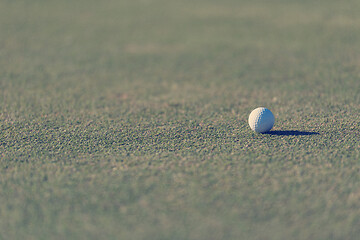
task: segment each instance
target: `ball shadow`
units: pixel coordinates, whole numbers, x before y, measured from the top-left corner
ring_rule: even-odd
[[[310,135],[319,135],[319,133],[317,132],[300,131],[295,130],[289,130],[285,131],[271,131],[263,133],[264,134],[273,135],[277,135],[292,136],[296,136],[303,135],[301,136]]]

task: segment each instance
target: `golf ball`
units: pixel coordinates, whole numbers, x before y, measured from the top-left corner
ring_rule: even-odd
[[[270,131],[270,130],[273,126],[275,121],[275,117],[269,109],[262,107],[260,107],[255,109],[250,113],[248,121],[250,128],[254,131],[258,133],[262,133]]]

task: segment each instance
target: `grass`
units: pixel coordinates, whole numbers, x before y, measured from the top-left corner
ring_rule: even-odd
[[[360,143],[359,139],[360,93],[360,30],[359,5],[357,1],[237,1],[233,0],[165,1],[114,1],[1,1],[0,7],[0,239],[349,239],[356,239],[360,232]],[[252,109],[265,105],[275,114],[276,122],[272,134],[254,134],[247,125],[247,118]]]

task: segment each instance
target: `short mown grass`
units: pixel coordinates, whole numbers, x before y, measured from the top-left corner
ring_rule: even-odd
[[[95,1],[10,1],[0,0],[0,239],[326,239],[357,239],[360,233],[360,14],[360,4],[356,1],[257,1],[213,0]],[[248,126],[247,119],[251,110],[260,106],[268,107],[277,117],[273,133],[256,135]]]

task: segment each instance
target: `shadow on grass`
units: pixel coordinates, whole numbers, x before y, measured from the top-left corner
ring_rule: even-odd
[[[287,131],[272,131],[264,133],[264,134],[275,135],[281,135],[290,136],[307,135],[317,135],[320,133],[316,132],[299,131],[295,130],[289,130]]]

